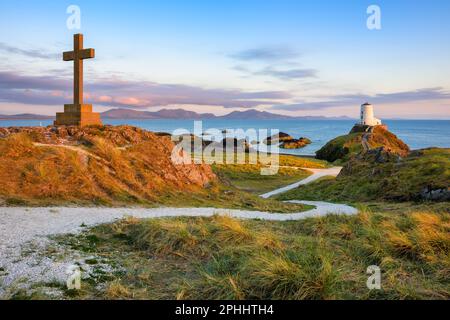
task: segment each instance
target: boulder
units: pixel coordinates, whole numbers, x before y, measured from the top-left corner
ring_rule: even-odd
[[[274,135],[265,139],[264,142],[267,145],[277,144],[282,142],[294,140],[294,138],[288,134],[283,132],[278,133],[280,134]]]
[[[312,143],[310,139],[304,137],[300,137],[302,138],[296,139],[288,140],[281,143],[280,148],[285,149],[299,149],[304,147],[307,145]]]
[[[420,196],[421,199],[429,201],[450,201],[450,192],[449,188],[435,189],[430,188],[432,187],[427,186],[421,191]]]

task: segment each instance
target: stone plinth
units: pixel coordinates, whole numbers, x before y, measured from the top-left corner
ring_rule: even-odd
[[[102,125],[102,122],[100,118],[100,114],[92,112],[92,104],[77,104],[79,105],[71,104],[65,104],[64,107],[64,113],[56,113],[56,120],[53,125],[60,126],[58,125],[75,126],[100,125]]]

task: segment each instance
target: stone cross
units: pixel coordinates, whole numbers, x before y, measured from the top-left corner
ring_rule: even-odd
[[[74,105],[83,104],[83,60],[86,59],[95,58],[95,49],[83,49],[83,34],[74,34],[74,51],[64,52],[63,55],[63,61],[74,61]]]
[[[93,125],[101,125],[102,123],[99,114],[92,112],[92,105],[83,103],[83,60],[93,58],[95,57],[95,49],[83,49],[83,34],[74,34],[74,49],[75,50],[63,53],[63,61],[74,61],[74,82],[73,89],[74,91],[73,104],[68,104],[64,105],[64,113],[57,113],[56,118],[55,125],[65,125],[70,126],[74,125],[78,126]]]

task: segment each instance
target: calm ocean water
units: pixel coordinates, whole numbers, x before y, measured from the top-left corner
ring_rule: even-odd
[[[251,128],[260,129],[277,129],[298,138],[302,136],[310,138],[313,143],[305,148],[298,150],[286,150],[286,153],[305,155],[312,155],[328,141],[340,135],[347,134],[350,130],[356,120],[346,121],[316,120],[202,120],[203,130],[214,128],[222,130],[227,129],[241,129],[246,130]],[[445,147],[450,148],[450,120],[388,120],[383,122],[388,125],[390,131],[397,135],[413,149],[418,149],[430,147]],[[194,125],[194,120],[112,120],[106,119],[104,123],[114,125],[125,124],[137,126],[151,131],[172,133],[176,129],[183,128],[192,132]],[[0,127],[17,126],[37,126],[41,125],[45,126],[49,125],[53,122],[49,120],[42,121],[38,120],[16,120],[12,121],[0,120]]]

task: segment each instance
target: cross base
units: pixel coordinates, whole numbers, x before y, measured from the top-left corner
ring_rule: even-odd
[[[98,125],[102,125],[102,122],[100,118],[100,114],[92,112],[92,104],[77,104],[79,105],[71,104],[65,104],[64,107],[64,113],[56,113],[56,120],[53,125],[59,126],[63,125],[68,126],[79,126]]]

